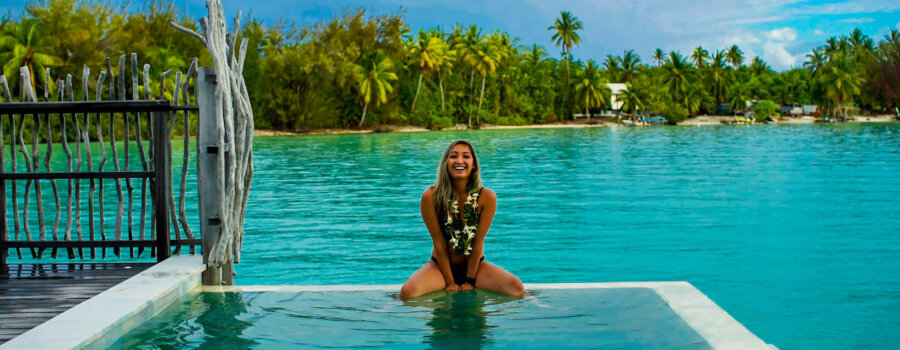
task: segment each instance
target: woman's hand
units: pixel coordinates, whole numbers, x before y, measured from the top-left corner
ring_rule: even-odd
[[[451,283],[447,285],[444,290],[447,291],[457,292],[461,290],[460,286],[455,283]]]
[[[468,283],[465,283],[460,287],[460,291],[465,291],[474,290],[475,288],[474,286]]]

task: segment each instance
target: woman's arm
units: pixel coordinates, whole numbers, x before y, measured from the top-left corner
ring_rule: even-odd
[[[439,268],[444,278],[446,285],[445,287],[456,286],[450,267],[447,245],[444,239],[443,234],[439,226],[437,215],[435,211],[432,191],[429,187],[422,195],[420,206],[420,211],[424,222],[432,238],[435,254],[438,261]]]
[[[484,188],[481,193],[478,200],[478,205],[481,209],[478,225],[472,245],[472,251],[468,257],[467,272],[467,277],[475,277],[478,270],[478,266],[481,258],[484,254],[484,240],[493,220],[497,206],[497,200],[496,195],[492,190]]]

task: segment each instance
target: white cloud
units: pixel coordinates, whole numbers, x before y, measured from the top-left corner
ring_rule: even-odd
[[[796,65],[798,58],[790,54],[786,49],[784,43],[778,43],[770,41],[763,45],[764,54],[762,58],[766,61],[771,63],[775,68],[788,68]]]
[[[815,35],[825,35],[826,33],[824,31],[817,29],[815,29],[814,32]]]
[[[887,2],[883,0],[852,0],[850,1],[809,5],[792,12],[796,14],[822,14],[829,15],[854,14],[865,13],[888,12],[893,12],[900,8],[900,3],[893,2]]]
[[[776,41],[792,41],[797,38],[797,34],[794,29],[789,27],[784,27],[786,28],[776,29],[768,32],[766,35],[769,39]]]
[[[875,21],[875,19],[870,17],[865,17],[863,18],[852,18],[844,19],[837,21],[840,23],[870,23]]]

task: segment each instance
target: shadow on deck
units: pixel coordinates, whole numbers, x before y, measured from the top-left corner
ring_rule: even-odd
[[[78,304],[143,271],[156,263],[72,263],[70,264],[10,264],[0,268],[0,315],[0,345],[20,335]]]

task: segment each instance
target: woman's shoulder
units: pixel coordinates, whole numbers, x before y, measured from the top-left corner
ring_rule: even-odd
[[[491,200],[496,201],[496,193],[492,190],[486,187],[482,187],[480,191],[480,198],[478,199]]]
[[[422,195],[422,198],[425,199],[431,199],[433,196],[433,188],[434,187],[430,186],[426,188]]]

